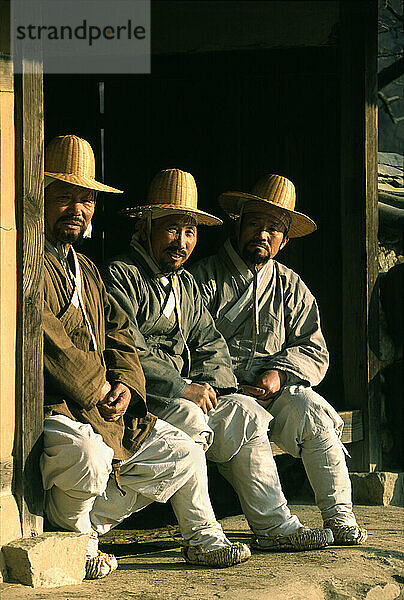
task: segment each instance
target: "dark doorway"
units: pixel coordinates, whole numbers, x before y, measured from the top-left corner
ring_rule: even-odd
[[[247,191],[264,172],[275,172],[289,177],[297,185],[298,209],[310,215],[318,223],[318,231],[306,239],[292,241],[279,259],[299,273],[318,299],[323,319],[323,328],[331,351],[332,365],[320,389],[337,408],[344,409],[340,384],[341,358],[340,324],[341,314],[341,265],[340,254],[338,93],[339,89],[336,46],[312,48],[179,54],[153,57],[152,75],[95,77],[45,77],[46,122],[46,139],[62,133],[75,133],[88,139],[97,152],[97,158],[101,156],[101,134],[104,140],[103,165],[105,182],[125,190],[125,195],[100,198],[94,238],[84,250],[100,265],[128,245],[133,222],[118,215],[122,207],[141,203],[145,200],[149,183],[156,172],[164,168],[177,167],[191,172],[197,181],[200,207],[221,216],[216,197],[228,189]],[[201,228],[198,246],[192,258],[196,260],[215,251],[226,235],[219,229]],[[102,162],[98,161],[99,177]]]

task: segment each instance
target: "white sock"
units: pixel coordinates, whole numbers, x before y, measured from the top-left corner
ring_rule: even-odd
[[[86,552],[86,560],[96,557],[98,554],[98,534],[94,531],[92,531],[90,535],[90,536]]]

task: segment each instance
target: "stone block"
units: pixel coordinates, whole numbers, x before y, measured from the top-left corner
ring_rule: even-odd
[[[326,582],[327,600],[356,600],[355,596],[348,592],[340,588],[332,582]]]
[[[365,600],[398,600],[400,597],[400,588],[398,584],[388,583],[390,584],[376,586],[368,591],[366,595]]]
[[[34,587],[54,587],[81,583],[85,575],[85,557],[89,536],[84,534],[69,532],[52,532],[29,538],[23,538],[9,543],[1,548],[6,562],[9,578],[20,583]]]
[[[369,473],[350,473],[353,491],[353,499],[355,504],[364,504],[388,506],[388,505],[399,506],[404,506],[404,473],[384,472],[373,472]]]
[[[5,582],[7,579],[7,568],[4,557],[4,555],[0,550],[0,584]]]

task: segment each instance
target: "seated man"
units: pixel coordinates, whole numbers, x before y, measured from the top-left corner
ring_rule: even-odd
[[[332,530],[336,544],[355,545],[366,541],[367,531],[358,527],[352,510],[351,487],[342,444],[340,440],[343,424],[342,420],[333,408],[311,388],[324,378],[328,363],[328,354],[320,326],[320,319],[315,299],[296,273],[273,259],[287,243],[289,238],[303,236],[315,230],[316,226],[311,219],[295,211],[295,188],[289,180],[277,175],[268,175],[258,182],[251,194],[231,192],[224,193],[219,201],[225,212],[237,219],[234,239],[227,240],[218,254],[202,261],[193,267],[192,272],[199,283],[204,301],[215,321],[216,326],[226,340],[232,359],[233,371],[241,383],[245,392],[254,395],[258,403],[273,414],[270,437],[279,447],[295,457],[301,457],[324,521],[324,526]]]
[[[46,227],[44,335],[45,401],[44,452],[41,458],[41,469],[46,498],[46,513],[51,523],[65,530],[90,534],[86,565],[86,577],[92,579],[106,576],[117,567],[116,558],[98,551],[98,534],[104,533],[130,515],[154,501],[165,502],[170,498],[185,542],[183,553],[187,562],[218,567],[228,566],[247,560],[251,553],[245,544],[229,542],[214,515],[208,496],[206,465],[195,448],[194,442],[182,432],[147,412],[144,380],[126,315],[107,293],[95,265],[84,256],[76,253],[72,246],[89,228],[94,211],[96,191],[120,192],[94,180],[94,155],[88,142],[72,135],[57,137],[48,145],[46,156],[45,229]]]
[[[129,252],[118,258],[108,267],[107,288],[129,316],[139,358],[145,373],[147,400],[150,409],[161,418],[183,430],[194,439],[202,457],[204,449],[208,448],[207,457],[218,464],[219,469],[237,491],[244,512],[261,548],[298,550],[324,547],[333,539],[330,530],[312,530],[304,528],[296,516],[291,515],[282,492],[268,438],[269,413],[251,397],[237,393],[237,382],[232,372],[230,358],[225,342],[214,326],[212,318],[204,306],[197,286],[192,276],[182,268],[196,245],[197,224],[215,225],[222,222],[197,208],[197,190],[193,176],[175,168],[158,173],[151,185],[147,204],[128,210],[128,214],[139,218]]]

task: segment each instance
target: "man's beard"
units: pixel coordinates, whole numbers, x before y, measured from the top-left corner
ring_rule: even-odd
[[[182,267],[182,265],[178,266],[179,267],[175,266],[160,264],[161,273],[168,275],[177,271]]]
[[[180,263],[182,264],[177,265],[173,263],[170,259],[164,260],[164,256],[160,259],[159,264],[159,266],[161,270],[162,273],[167,274],[173,273],[179,270],[184,266],[185,260]],[[169,248],[166,250],[172,250],[179,253],[181,255],[186,259],[186,255],[187,254],[182,251],[180,251],[175,248]]]
[[[76,231],[66,230],[62,229],[63,223],[62,221],[59,228],[57,222],[54,229],[54,236],[57,241],[66,244],[74,244],[78,245],[82,244],[84,237],[85,229],[85,225],[81,226],[80,231]]]
[[[163,261],[160,261],[159,264],[160,269],[163,274],[170,274],[175,272],[181,269],[182,268],[184,263],[182,263],[179,265],[175,265],[171,263],[167,263]]]
[[[258,266],[266,264],[270,258],[270,254],[269,252],[264,256],[261,254],[259,249],[249,250],[244,246],[242,253],[242,258],[249,264]]]

